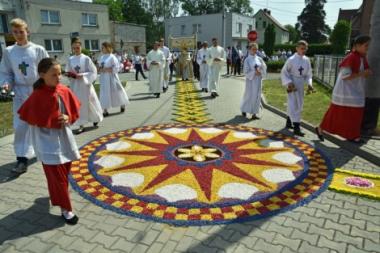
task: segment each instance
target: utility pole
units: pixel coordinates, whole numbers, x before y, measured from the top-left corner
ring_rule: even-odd
[[[223,8],[222,19],[223,23],[222,21],[223,32],[222,30],[223,34],[223,46],[225,49],[225,44],[226,40],[225,35],[225,20],[226,16],[225,13],[226,15],[225,10],[225,0],[223,0]]]

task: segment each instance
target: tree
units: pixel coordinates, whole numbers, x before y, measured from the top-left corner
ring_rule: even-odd
[[[325,19],[326,13],[323,8],[327,0],[309,0],[306,6],[298,17],[298,22],[295,27],[301,32],[301,38],[311,43],[321,43],[326,41],[326,32],[328,31],[328,27],[326,26]]]
[[[253,15],[253,10],[250,4],[250,0],[180,0],[181,4],[181,8],[184,10],[186,14],[191,15],[197,15],[208,14],[219,13],[223,12],[223,4],[227,12],[235,12],[247,15]]]
[[[109,9],[109,19],[113,21],[122,21],[124,20],[123,11],[124,4],[123,0],[94,0],[94,3],[108,5]]]
[[[271,56],[274,50],[275,41],[276,37],[275,26],[272,24],[268,24],[265,30],[264,37],[264,41],[263,48],[266,54],[266,55]]]
[[[180,0],[142,0],[143,4],[146,8],[148,12],[150,12],[153,16],[155,21],[161,21],[164,19],[171,18],[177,16],[179,11]]]
[[[300,32],[293,26],[289,24],[287,25],[285,25],[285,27],[289,32],[289,43],[293,43],[293,44],[300,40]]]
[[[344,54],[349,42],[349,38],[351,31],[351,27],[350,23],[344,20],[341,20],[337,22],[337,23],[334,27],[334,29],[330,37],[330,40],[332,44],[333,52],[333,53],[338,54]]]

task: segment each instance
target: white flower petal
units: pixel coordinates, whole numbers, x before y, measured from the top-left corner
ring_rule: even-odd
[[[253,134],[254,133],[248,132],[235,132],[233,133],[234,137],[242,139],[250,138],[254,138],[258,136]]]
[[[240,183],[227,183],[220,188],[218,192],[218,196],[222,198],[233,198],[237,199],[246,200],[250,198],[253,194],[259,191],[259,189],[254,186],[246,184]]]
[[[132,188],[137,187],[143,184],[144,180],[144,175],[143,175],[139,173],[135,173],[131,172],[132,173],[124,173],[116,174],[112,176],[112,185],[115,186],[119,186],[130,187]]]
[[[223,131],[223,130],[216,128],[200,128],[199,130],[204,133],[211,134],[215,133],[219,133]]]
[[[172,134],[182,134],[188,131],[186,130],[188,129],[178,128],[168,128],[170,129],[166,129],[162,131],[164,132]]]
[[[193,189],[185,185],[179,184],[171,184],[173,185],[168,185],[160,188],[155,191],[156,194],[170,202],[174,202],[184,200],[189,200],[197,198],[197,192]]]
[[[265,147],[278,148],[283,148],[284,146],[284,142],[280,141],[276,141],[268,139],[266,139],[261,141],[260,140],[260,144]]]
[[[292,153],[288,152],[280,152],[282,153],[278,153],[272,156],[276,160],[284,163],[293,165],[302,160],[302,157],[297,156]]]
[[[99,165],[103,167],[103,168],[107,168],[117,166],[121,164],[125,161],[125,159],[118,156],[112,155],[107,155],[102,157],[96,161],[94,163]]]
[[[106,149],[110,151],[115,151],[124,150],[130,148],[132,145],[130,143],[123,141],[116,141],[118,142],[110,143],[111,144],[106,144]]]
[[[289,181],[293,181],[295,178],[292,171],[291,171],[287,169],[277,168],[279,169],[269,169],[262,172],[262,176],[268,181],[275,183],[279,183]]]
[[[152,133],[149,132],[145,133],[135,133],[135,134],[131,136],[131,138],[136,139],[150,139],[154,138],[154,134]]]

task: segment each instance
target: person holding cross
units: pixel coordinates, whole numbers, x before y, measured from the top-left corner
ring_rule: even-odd
[[[311,64],[309,58],[305,54],[308,48],[308,44],[305,40],[301,40],[297,43],[296,50],[297,52],[286,61],[282,69],[281,74],[282,85],[286,87],[288,95],[287,104],[287,113],[288,115],[286,123],[286,128],[294,128],[294,135],[303,136],[305,135],[301,130],[300,126],[302,110],[303,110],[304,92],[304,84],[307,83],[309,93],[314,91],[312,84],[312,69]]]
[[[21,106],[27,99],[33,91],[33,84],[39,79],[37,68],[39,61],[49,56],[45,49],[41,46],[28,41],[28,37],[29,31],[27,23],[23,20],[19,18],[14,18],[10,23],[12,34],[16,42],[14,45],[7,47],[4,51],[0,67],[0,85],[7,90],[11,89],[15,92],[15,96],[13,100],[13,116],[14,138],[14,148],[17,159],[17,164],[12,170],[12,172],[20,174],[27,171],[28,159],[32,158],[35,155],[31,140],[31,130],[27,123],[21,120],[17,112]]]

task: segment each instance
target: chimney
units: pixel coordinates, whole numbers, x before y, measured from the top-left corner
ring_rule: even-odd
[[[271,15],[271,11],[269,9],[265,8],[263,10],[266,14]]]

